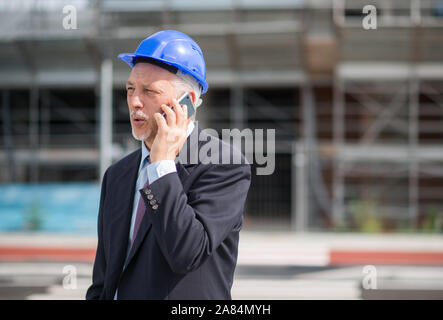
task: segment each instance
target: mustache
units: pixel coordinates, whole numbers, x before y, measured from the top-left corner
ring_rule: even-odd
[[[133,118],[136,116],[141,117],[146,120],[150,119],[149,118],[149,116],[144,113],[140,110],[135,111],[134,109],[132,112],[131,110],[130,117]]]

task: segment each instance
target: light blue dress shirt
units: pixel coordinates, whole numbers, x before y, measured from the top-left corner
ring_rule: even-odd
[[[150,184],[154,183],[156,180],[169,173],[176,172],[175,160],[164,160],[152,163],[148,163],[147,158],[149,156],[150,152],[143,141],[141,142],[142,148],[141,160],[138,172],[138,177],[136,183],[135,193],[134,198],[132,215],[129,236],[129,242],[127,250],[126,259],[129,253],[133,235],[134,228],[138,205],[140,198],[140,194],[139,190],[143,188],[148,178]],[[187,136],[188,138],[195,126],[192,119],[188,126],[187,131]],[[113,300],[117,300],[118,289],[117,289]]]

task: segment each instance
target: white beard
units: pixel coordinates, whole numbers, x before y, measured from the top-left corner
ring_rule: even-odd
[[[150,137],[150,135],[152,134],[152,130],[153,129],[149,128],[147,133],[141,136],[136,135],[133,126],[132,129],[132,134],[135,139],[139,141],[143,141]],[[146,120],[150,119],[149,118],[149,116],[145,114],[141,111],[140,110],[136,112],[133,110],[130,114],[131,119],[134,115],[138,115],[142,117]]]
[[[144,141],[150,137],[152,133],[152,129],[148,129],[148,132],[143,135],[139,136],[135,134],[133,127],[132,130],[132,134],[134,138],[135,139],[139,141]]]

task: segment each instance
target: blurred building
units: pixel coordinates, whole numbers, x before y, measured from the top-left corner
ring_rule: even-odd
[[[210,1],[148,0],[1,1],[0,6],[0,62],[1,120],[0,181],[4,183],[17,182],[97,182],[108,165],[140,146],[131,136],[124,86],[129,72],[128,66],[116,58],[118,53],[134,51],[141,40],[160,29],[175,29],[187,33],[197,41],[205,54],[210,88],[197,115],[200,125],[222,132],[221,128],[271,128],[276,130],[276,169],[273,175],[254,175],[246,209],[247,224],[290,227],[299,230],[352,230],[375,231],[416,230],[443,230],[443,0],[333,1],[321,0],[214,0]],[[363,6],[373,4],[377,10],[377,29],[363,29]],[[66,29],[62,23],[74,7],[77,29]]]

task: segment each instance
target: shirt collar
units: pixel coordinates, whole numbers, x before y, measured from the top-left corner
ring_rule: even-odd
[[[150,153],[149,149],[146,146],[144,142],[144,141],[141,142],[142,148],[141,160],[139,170],[144,166],[144,161]],[[191,134],[195,126],[193,120],[191,120],[187,128],[187,138]]]

